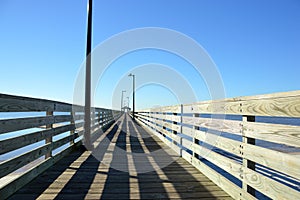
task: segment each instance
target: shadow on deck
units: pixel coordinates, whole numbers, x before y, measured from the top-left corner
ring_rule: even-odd
[[[14,194],[10,199],[117,199],[231,199],[228,194],[222,190],[195,168],[182,158],[178,157],[170,164],[162,168],[160,166],[163,161],[151,156],[151,152],[159,151],[165,158],[165,164],[168,164],[168,158],[172,157],[168,151],[166,145],[155,136],[146,132],[145,130],[132,121],[129,116],[124,115],[104,133],[100,135],[96,149],[99,148],[99,152],[95,154],[81,149],[68,155],[45,172]],[[126,153],[118,153],[121,148]],[[108,139],[109,142],[105,142],[104,138]],[[140,157],[141,154],[149,156]],[[149,170],[149,167],[154,170]],[[145,171],[150,172],[141,173]]]

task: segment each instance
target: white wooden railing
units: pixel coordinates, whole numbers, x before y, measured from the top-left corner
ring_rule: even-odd
[[[222,100],[201,102],[192,104],[171,106],[142,110],[136,113],[136,120],[159,137],[172,148],[235,199],[254,199],[258,198],[287,199],[300,199],[300,90],[291,92],[245,97],[241,97]]]
[[[20,188],[36,177],[74,149],[82,144],[84,119],[84,108],[70,104],[54,101],[24,97],[0,94],[0,188],[0,199],[4,199],[12,194]],[[92,139],[101,130],[107,128],[116,118],[120,116],[120,112],[102,108],[94,108],[91,120]]]

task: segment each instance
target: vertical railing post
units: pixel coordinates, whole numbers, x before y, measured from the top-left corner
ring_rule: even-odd
[[[252,161],[245,158],[243,154],[243,145],[241,145],[241,149],[240,151],[242,159],[243,165],[244,168],[248,168],[252,170],[255,170],[255,162]],[[242,135],[242,140],[243,144],[248,144],[255,145],[255,139],[253,138],[246,137],[244,133],[243,126],[242,127],[242,131],[241,129]],[[243,181],[242,186],[242,187],[244,191],[249,193],[254,196],[255,196],[255,189],[248,185],[247,185],[245,181]],[[255,116],[243,116],[243,122],[255,122]],[[242,170],[242,174],[241,178],[244,179],[245,179],[243,171]]]
[[[52,143],[52,136],[49,136],[49,137],[45,139],[45,143],[47,144]],[[52,156],[52,149],[45,155],[45,159],[46,159]],[[46,127],[46,129],[52,129],[53,127],[53,123],[49,124],[47,124]],[[47,111],[46,114],[46,116],[53,116],[53,111]]]
[[[172,130],[172,134],[177,135],[177,131]],[[177,125],[178,124],[177,121],[172,120],[174,125]],[[173,144],[177,145],[177,142],[176,141],[172,139],[173,143]],[[173,116],[177,116],[178,114],[177,113],[173,113]]]
[[[163,121],[162,125],[163,123],[162,129],[165,130],[166,130],[166,126],[165,128],[164,124],[166,121],[165,117],[166,119],[166,113],[161,113],[162,115],[162,123]],[[163,133],[162,132],[163,137],[165,137],[167,136]]]
[[[194,129],[193,140],[193,146],[195,144],[199,145],[199,140],[195,138],[196,133],[195,135],[196,130],[199,130],[199,126],[195,126],[194,124],[193,129]],[[199,159],[199,155],[193,150],[193,157],[191,158],[195,158]],[[193,119],[194,118],[201,116],[197,113],[194,113],[193,115]]]
[[[97,116],[98,114],[98,125],[101,126],[101,124],[99,123],[101,123],[100,119],[101,121],[101,113],[99,109]]]
[[[76,127],[75,126],[74,116],[75,116],[75,112],[71,111],[73,112],[70,112],[71,118],[70,124],[73,125],[74,125],[74,129],[73,126],[70,131],[70,135],[73,135],[75,132]],[[70,145],[73,145],[75,141],[74,140],[73,138],[70,142]]]

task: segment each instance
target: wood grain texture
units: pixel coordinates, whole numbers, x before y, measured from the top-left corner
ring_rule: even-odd
[[[195,117],[191,117],[183,116],[182,119],[182,123],[184,124],[191,125],[218,131],[223,132],[225,132],[238,135],[242,135],[241,132],[242,129],[240,121],[231,120],[219,119],[207,118]]]
[[[277,124],[256,123],[246,122],[242,122],[243,130],[243,134],[247,137],[259,139],[263,140],[280,144],[283,144],[291,146],[300,147],[300,127],[298,126],[281,125]]]
[[[0,112],[26,112],[31,111],[29,112],[48,111],[71,112],[70,111],[72,110],[72,106],[71,104],[48,100],[42,99],[33,98],[18,96],[8,95],[4,94],[0,94]]]
[[[50,136],[52,136],[52,137],[61,133],[66,132],[71,130],[75,130],[76,126],[73,124],[69,125],[66,125],[51,129],[47,130],[40,131],[23,135],[15,137],[0,141],[0,154],[3,154],[31,144],[41,141]]]
[[[52,150],[51,144],[46,144],[42,146],[30,151],[16,157],[3,162],[0,165],[0,177],[2,177],[18,169],[35,160],[41,157]]]
[[[198,102],[191,104],[187,104],[183,105],[183,113],[195,113],[218,114],[230,114],[243,115],[266,116],[289,117],[300,117],[300,91],[294,91],[290,92],[278,93],[270,94],[253,96],[232,98],[217,100],[210,101]],[[154,112],[162,112],[181,113],[180,104],[175,106],[167,107],[162,107],[151,110]]]
[[[21,130],[31,128],[37,128],[41,126],[46,125],[57,123],[66,122],[71,120],[72,116],[70,115],[61,115],[59,116],[52,116],[38,117],[22,118],[12,119],[0,120],[0,134],[6,133],[9,132]]]
[[[35,178],[48,169],[54,164],[64,157],[77,148],[81,145],[81,140],[73,145],[59,153],[53,157],[49,158],[41,163],[37,166],[33,168],[32,168],[25,172],[20,176],[15,179],[6,185],[0,187],[0,196],[3,200],[7,198],[23,187]]]
[[[300,199],[300,192],[293,189],[287,186],[267,177],[260,174],[248,168],[243,167],[242,169],[243,173],[242,177],[245,182],[252,187],[257,190],[273,199],[281,199],[285,200],[296,199]]]
[[[244,158],[251,160],[262,165],[278,171],[284,173],[300,180],[300,159],[290,154],[272,150],[257,146],[248,144],[242,144],[242,149]]]
[[[239,187],[234,184],[223,176],[218,173],[204,163],[199,160],[194,158],[189,154],[185,152],[183,154],[183,158],[197,168],[197,169],[211,180],[220,187],[232,197],[235,199],[239,199],[252,200],[257,199],[245,192]]]

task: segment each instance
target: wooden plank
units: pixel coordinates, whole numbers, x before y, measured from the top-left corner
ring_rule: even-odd
[[[41,163],[37,166],[33,168],[30,169],[20,176],[6,185],[1,187],[0,190],[0,197],[4,199],[8,198],[11,195],[24,186],[42,173],[48,169],[54,164],[60,160],[72,151],[77,147],[81,145],[81,142],[78,142],[68,148],[57,154],[53,157],[49,158]]]
[[[33,98],[18,96],[8,95],[4,94],[0,94],[0,112],[26,112],[31,111],[29,112],[49,111],[70,112],[72,109],[72,105],[67,103],[64,103],[56,101],[41,99]]]
[[[40,126],[69,121],[71,120],[72,116],[68,115],[61,115],[57,116],[50,116],[40,117],[20,118],[14,119],[0,120],[0,134],[9,132],[21,130],[25,129],[38,127]]]
[[[206,143],[225,151],[226,151],[233,154],[237,156],[240,156],[240,148],[241,142],[227,138],[214,134],[211,133],[198,130],[194,130],[194,129],[189,127],[183,126],[182,129],[182,134],[186,135],[190,137],[195,138]]]
[[[244,153],[243,149],[244,145],[255,145],[255,138],[250,138],[245,136],[245,135],[242,130],[242,143],[240,147],[240,152],[242,159],[242,164],[244,168],[249,168],[247,169],[255,170],[255,167],[256,163],[249,159],[244,155]],[[242,180],[242,188],[247,192],[254,196],[255,196],[255,189],[248,185],[247,184],[246,182]],[[255,116],[243,116],[242,121],[245,122],[253,122],[251,123],[255,122]]]
[[[289,145],[290,146],[300,147],[300,127],[298,126],[282,125],[276,124],[260,123],[242,122],[243,133],[244,133],[246,137],[249,137],[263,140],[276,143]]]
[[[18,169],[35,160],[41,157],[52,150],[51,145],[52,144],[46,144],[42,146],[30,151],[18,156],[3,162],[0,165],[0,178]]]
[[[45,138],[45,144],[52,143],[52,139],[53,139],[51,135],[49,135],[49,136]],[[47,111],[46,113],[47,117],[53,117],[53,111]],[[46,159],[52,156],[52,151],[50,151],[46,153],[45,158]],[[47,124],[46,126],[46,130],[47,128],[48,130],[53,128],[53,124]]]
[[[176,131],[179,132],[181,127],[179,126],[181,125],[175,124],[174,124],[167,122],[160,121],[156,120],[156,123],[162,126],[172,130],[172,131]]]
[[[19,96],[3,94],[0,93],[0,112],[33,112],[48,111],[67,112],[71,112],[72,110],[78,112],[83,112],[84,110],[84,106],[76,105],[74,105],[67,103],[56,101],[44,99],[35,98]],[[100,108],[92,108],[92,110],[103,112],[110,112],[110,109]],[[119,111],[114,111],[117,112]]]
[[[273,116],[282,117],[300,117],[300,96],[294,96],[292,97],[281,97],[266,99],[256,99],[244,101],[241,102],[241,109],[243,115],[267,116],[270,116],[275,117]]]
[[[66,125],[51,129],[47,130],[44,130],[15,137],[0,141],[0,154],[3,154],[25,146],[31,144],[41,141],[50,136],[54,136],[67,131],[74,130],[76,128],[74,124],[69,124],[71,125]],[[84,124],[82,123],[77,123],[76,126],[81,126]]]
[[[231,120],[219,119],[206,118],[196,117],[191,117],[183,116],[182,119],[182,123],[195,126],[199,126],[200,127],[218,131],[227,132],[232,134],[241,135],[242,126],[240,121]]]
[[[62,146],[65,144],[69,143],[70,141],[74,140],[80,136],[81,135],[83,135],[83,131],[80,131],[82,132],[71,134],[73,135],[69,135],[52,143],[52,150],[53,150]]]
[[[241,171],[240,173],[241,165],[241,164],[231,159],[221,155],[213,151],[202,146],[196,144],[183,138],[182,141],[182,145],[187,148],[191,150],[197,154],[204,158],[210,162],[216,165],[222,169],[226,171],[237,178],[240,179]]]
[[[171,106],[168,106],[155,108],[151,108],[150,111],[151,112],[165,112],[176,113],[180,113],[181,109],[181,106],[179,105],[175,105]]]
[[[183,105],[183,113],[196,113],[215,114],[240,114],[240,102],[236,99],[226,99],[224,100],[214,101],[198,102],[196,103]]]
[[[243,173],[242,177],[245,182],[252,187],[257,190],[269,197],[273,199],[287,199],[285,200],[294,199],[300,199],[300,192],[293,189],[274,180],[260,174],[248,168],[243,167],[242,169]]]
[[[242,144],[243,154],[243,156],[247,159],[251,160],[262,165],[278,171],[284,173],[300,180],[300,159],[290,154],[280,152],[249,144]]]
[[[18,169],[35,160],[46,154],[54,149],[55,149],[69,142],[74,139],[75,139],[80,135],[77,133],[75,133],[52,143],[49,143],[30,151],[18,156],[3,162],[0,165],[0,177],[2,177]]]
[[[152,115],[153,117],[157,118],[171,121],[178,122],[180,121],[180,116],[174,115],[170,115],[156,114],[156,113]]]
[[[229,181],[224,177],[208,167],[204,164],[200,165],[199,167],[200,160],[196,159],[192,159],[192,156],[179,149],[180,152],[186,160],[194,165],[199,170],[206,175],[215,183],[234,198],[251,199],[255,199],[255,198],[241,190],[242,189],[238,187]],[[234,173],[234,174],[238,179],[239,177],[241,172],[240,171],[241,165],[237,163],[232,160],[218,154],[214,152],[213,151],[209,156],[209,160],[214,162],[218,161],[217,165],[218,164],[223,166],[223,167],[226,171]],[[182,138],[182,142],[181,144],[189,149],[195,150],[198,154],[200,154],[199,145],[193,144],[192,142]],[[166,144],[171,145],[171,142],[167,141],[164,141]]]
[[[193,159],[193,157],[189,154],[184,151],[182,157],[185,159],[199,170],[199,171],[205,175],[217,185],[221,188],[232,197],[235,199],[241,199],[254,200],[255,198],[242,190],[241,189],[241,188],[237,186],[223,176],[212,169],[198,159]]]
[[[206,133],[201,131],[197,131],[195,134],[195,138],[196,138],[222,150],[228,152],[237,156],[240,156],[240,148],[241,142],[223,137],[221,136],[217,136],[215,135],[210,133]]]
[[[210,101],[200,102],[189,104],[183,105],[183,113],[195,113],[218,114],[229,114],[244,115],[265,116],[296,117],[300,117],[300,91],[291,91],[293,92],[277,93],[273,94],[244,97],[231,98],[227,99]],[[165,112],[171,112],[174,110],[170,109],[168,111],[168,107],[161,107],[152,111]],[[179,113],[179,106],[177,106],[177,113]]]
[[[154,130],[148,127],[153,127],[153,125],[146,121],[140,120],[136,121],[142,126],[149,132],[154,134],[156,136],[167,145],[171,148],[179,155],[181,155],[182,149],[173,143],[168,140],[168,139],[164,137],[155,130]]]
[[[240,156],[240,146],[241,142],[236,141],[226,138],[209,133],[206,133],[202,131],[198,130],[193,130],[192,128],[188,127],[182,127],[182,133],[195,138],[202,141],[228,152]],[[181,139],[181,137],[175,135],[161,128],[158,128],[158,130],[174,140],[175,141],[179,143],[180,143]]]

